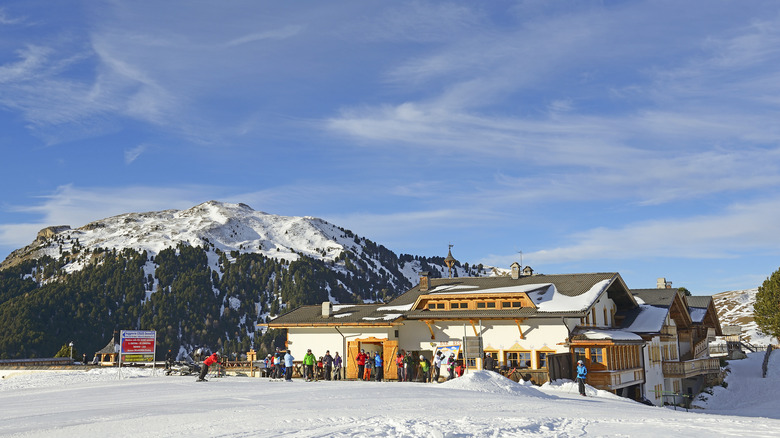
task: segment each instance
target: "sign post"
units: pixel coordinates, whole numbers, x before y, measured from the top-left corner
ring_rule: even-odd
[[[120,348],[119,361],[120,379],[121,377],[121,367],[123,362],[151,362],[154,375],[155,359],[156,335],[156,331],[132,330],[122,330],[120,333]]]

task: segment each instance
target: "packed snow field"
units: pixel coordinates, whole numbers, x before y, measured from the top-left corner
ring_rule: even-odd
[[[753,354],[743,361],[731,361],[727,388],[719,387],[692,412],[647,406],[588,387],[588,397],[579,397],[574,383],[565,381],[539,388],[515,383],[495,373],[479,371],[443,384],[384,382],[272,382],[261,378],[239,377],[212,378],[207,383],[196,383],[193,376],[168,376],[141,369],[123,369],[121,380],[116,369],[24,373],[0,370],[0,437],[70,437],[74,436],[235,437],[295,436],[318,437],[378,437],[423,436],[427,437],[514,436],[534,437],[619,436],[642,437],[682,436],[691,437],[775,437],[780,429],[780,404],[776,396],[780,388],[780,352],[772,354],[767,379],[761,379],[762,354]]]

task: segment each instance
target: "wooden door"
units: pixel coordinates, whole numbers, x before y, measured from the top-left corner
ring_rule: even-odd
[[[344,364],[346,372],[346,379],[356,379],[358,370],[357,365],[357,356],[359,352],[359,341],[356,340],[352,341],[348,341],[347,354],[346,360]]]
[[[384,379],[397,379],[398,377],[396,364],[395,363],[396,355],[398,352],[398,341],[392,341],[388,340],[383,342],[383,352],[382,352],[384,360]]]

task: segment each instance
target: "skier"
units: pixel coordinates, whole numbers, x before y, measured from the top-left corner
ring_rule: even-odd
[[[204,378],[208,372],[209,366],[219,362],[219,354],[216,352],[204,360],[199,377],[198,381],[208,381]]]
[[[292,380],[293,363],[294,359],[289,350],[285,354],[284,358],[285,372],[285,380],[289,382],[293,381]]]
[[[432,382],[438,383],[440,375],[442,362],[443,360],[443,356],[441,351],[437,351],[433,363],[433,375]]]
[[[358,372],[358,379],[363,379],[364,370],[366,362],[366,359],[369,357],[365,354],[365,350],[361,350],[356,359],[357,360]]]
[[[383,377],[383,360],[381,354],[378,352],[376,352],[374,358],[375,371],[376,377],[376,381],[381,381]]]
[[[173,363],[173,358],[171,350],[169,349],[166,355],[165,360],[165,368],[166,370],[170,370]]]
[[[397,355],[395,362],[397,367],[398,381],[404,381],[404,365],[403,360],[404,356],[400,351]]]
[[[308,349],[306,354],[303,359],[303,363],[305,372],[304,373],[305,381],[309,381],[313,380],[314,366],[316,359],[312,353],[311,349]]]
[[[405,369],[404,373],[405,377],[405,381],[411,381],[414,377],[414,361],[411,352],[407,351],[406,355],[403,360]]]
[[[333,357],[334,375],[334,380],[341,380],[341,375],[342,359],[338,352],[337,353],[336,351],[334,359]]]
[[[367,357],[365,361],[365,367],[364,371],[363,380],[367,381],[371,380],[372,370],[374,366],[374,360],[367,355]]]
[[[278,379],[282,378],[282,372],[281,374],[282,368],[283,356],[279,348],[277,346],[274,358],[274,369],[273,378]]]
[[[331,377],[333,365],[333,358],[330,354],[328,350],[323,358],[324,372],[324,376],[325,380],[331,380]]]
[[[424,383],[428,381],[430,367],[430,363],[422,354],[418,357],[420,358],[420,362],[421,372],[422,382]]]
[[[491,371],[495,370],[494,369],[494,360],[491,354],[492,353],[487,352],[485,353],[484,364],[483,369]]]
[[[447,360],[447,365],[448,375],[449,373],[447,380],[451,380],[455,378],[454,372],[456,360],[455,359],[455,354],[453,353],[452,352]]]
[[[577,379],[579,390],[580,396],[586,396],[585,391],[585,382],[588,370],[585,366],[583,361],[579,359],[578,364],[576,371],[577,373]]]

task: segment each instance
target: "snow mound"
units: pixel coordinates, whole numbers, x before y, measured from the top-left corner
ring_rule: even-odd
[[[568,379],[562,379],[544,383],[541,387],[544,390],[563,392],[569,394],[579,394],[578,383]],[[626,398],[616,395],[608,391],[600,390],[590,385],[586,384],[585,389],[586,396],[593,397],[601,397],[622,401],[631,400]]]
[[[443,383],[439,386],[451,389],[458,389],[499,394],[512,394],[532,397],[547,398],[555,398],[555,397],[542,393],[530,382],[517,383],[495,372],[482,370],[468,373],[461,377]]]

